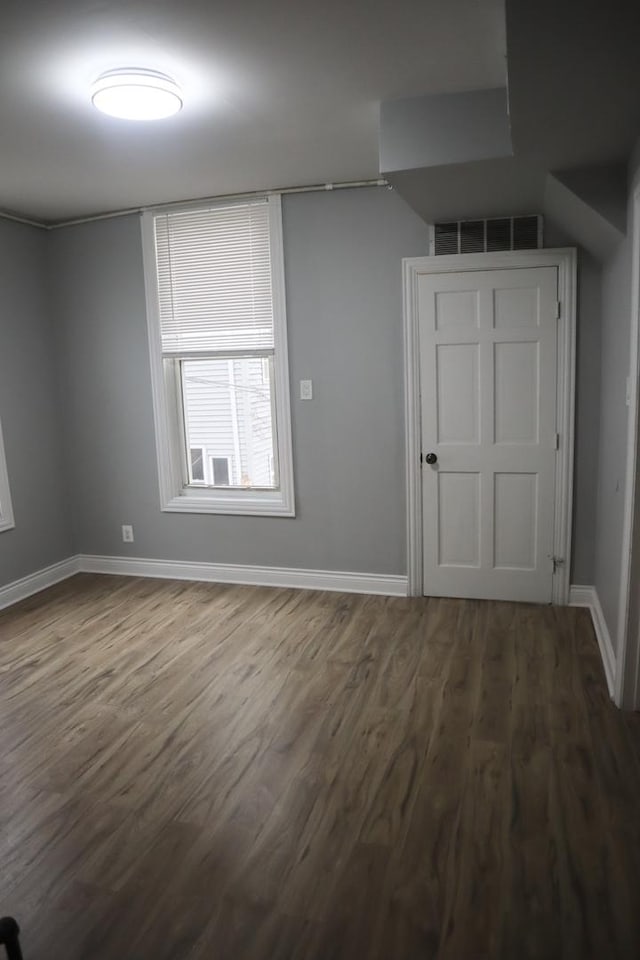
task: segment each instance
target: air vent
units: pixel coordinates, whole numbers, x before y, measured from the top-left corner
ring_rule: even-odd
[[[486,221],[486,252],[492,252],[510,250],[512,249],[512,220],[509,218],[501,218]]]
[[[485,248],[485,223],[481,221],[468,221],[461,225],[460,238],[460,253],[468,253],[483,252]]]
[[[542,216],[525,216],[509,218],[495,218],[483,220],[453,221],[434,224],[434,232],[433,253],[437,255],[533,249],[542,248]]]
[[[459,251],[459,225],[456,221],[449,223],[434,224],[434,239],[436,252],[440,254],[457,254]]]
[[[514,250],[534,249],[542,244],[538,242],[538,235],[542,228],[538,224],[538,217],[519,217],[512,220],[512,245]]]

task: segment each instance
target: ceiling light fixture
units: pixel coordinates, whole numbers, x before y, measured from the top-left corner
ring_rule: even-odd
[[[160,72],[135,68],[128,68],[108,71],[99,76],[91,89],[91,99],[94,106],[101,111],[113,117],[139,121],[146,121],[166,118],[178,112],[183,106],[182,94],[179,87],[172,78]]]

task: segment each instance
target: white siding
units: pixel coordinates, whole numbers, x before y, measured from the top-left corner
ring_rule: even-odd
[[[210,457],[227,457],[230,462],[230,484],[235,485],[272,486],[270,459],[273,454],[273,433],[271,419],[271,403],[269,381],[263,382],[263,362],[261,358],[244,358],[240,359],[212,359],[183,362],[183,376],[187,437],[187,447],[204,447],[207,479],[211,483]]]

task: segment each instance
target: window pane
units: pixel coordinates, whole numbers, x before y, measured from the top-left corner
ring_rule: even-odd
[[[205,478],[204,473],[204,465],[203,452],[202,448],[190,448],[190,482],[204,482]]]
[[[212,481],[214,486],[229,486],[229,479],[230,475],[229,470],[229,460],[225,457],[211,457],[212,473]]]
[[[277,477],[272,410],[272,359],[259,356],[230,359],[215,358],[182,361],[181,365],[186,443],[187,449],[202,448],[211,470],[207,480],[209,486],[229,486],[249,488],[277,488]],[[192,468],[191,480],[197,480]],[[265,381],[265,359],[268,375]]]

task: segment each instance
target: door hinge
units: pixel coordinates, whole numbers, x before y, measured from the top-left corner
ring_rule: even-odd
[[[561,315],[561,302],[557,300],[556,305],[556,319],[560,319]]]
[[[564,566],[564,558],[556,557],[552,557],[552,571],[554,575],[557,572],[558,568]]]
[[[554,448],[555,450],[559,450],[560,444],[560,437],[559,433],[556,432],[554,436]]]

